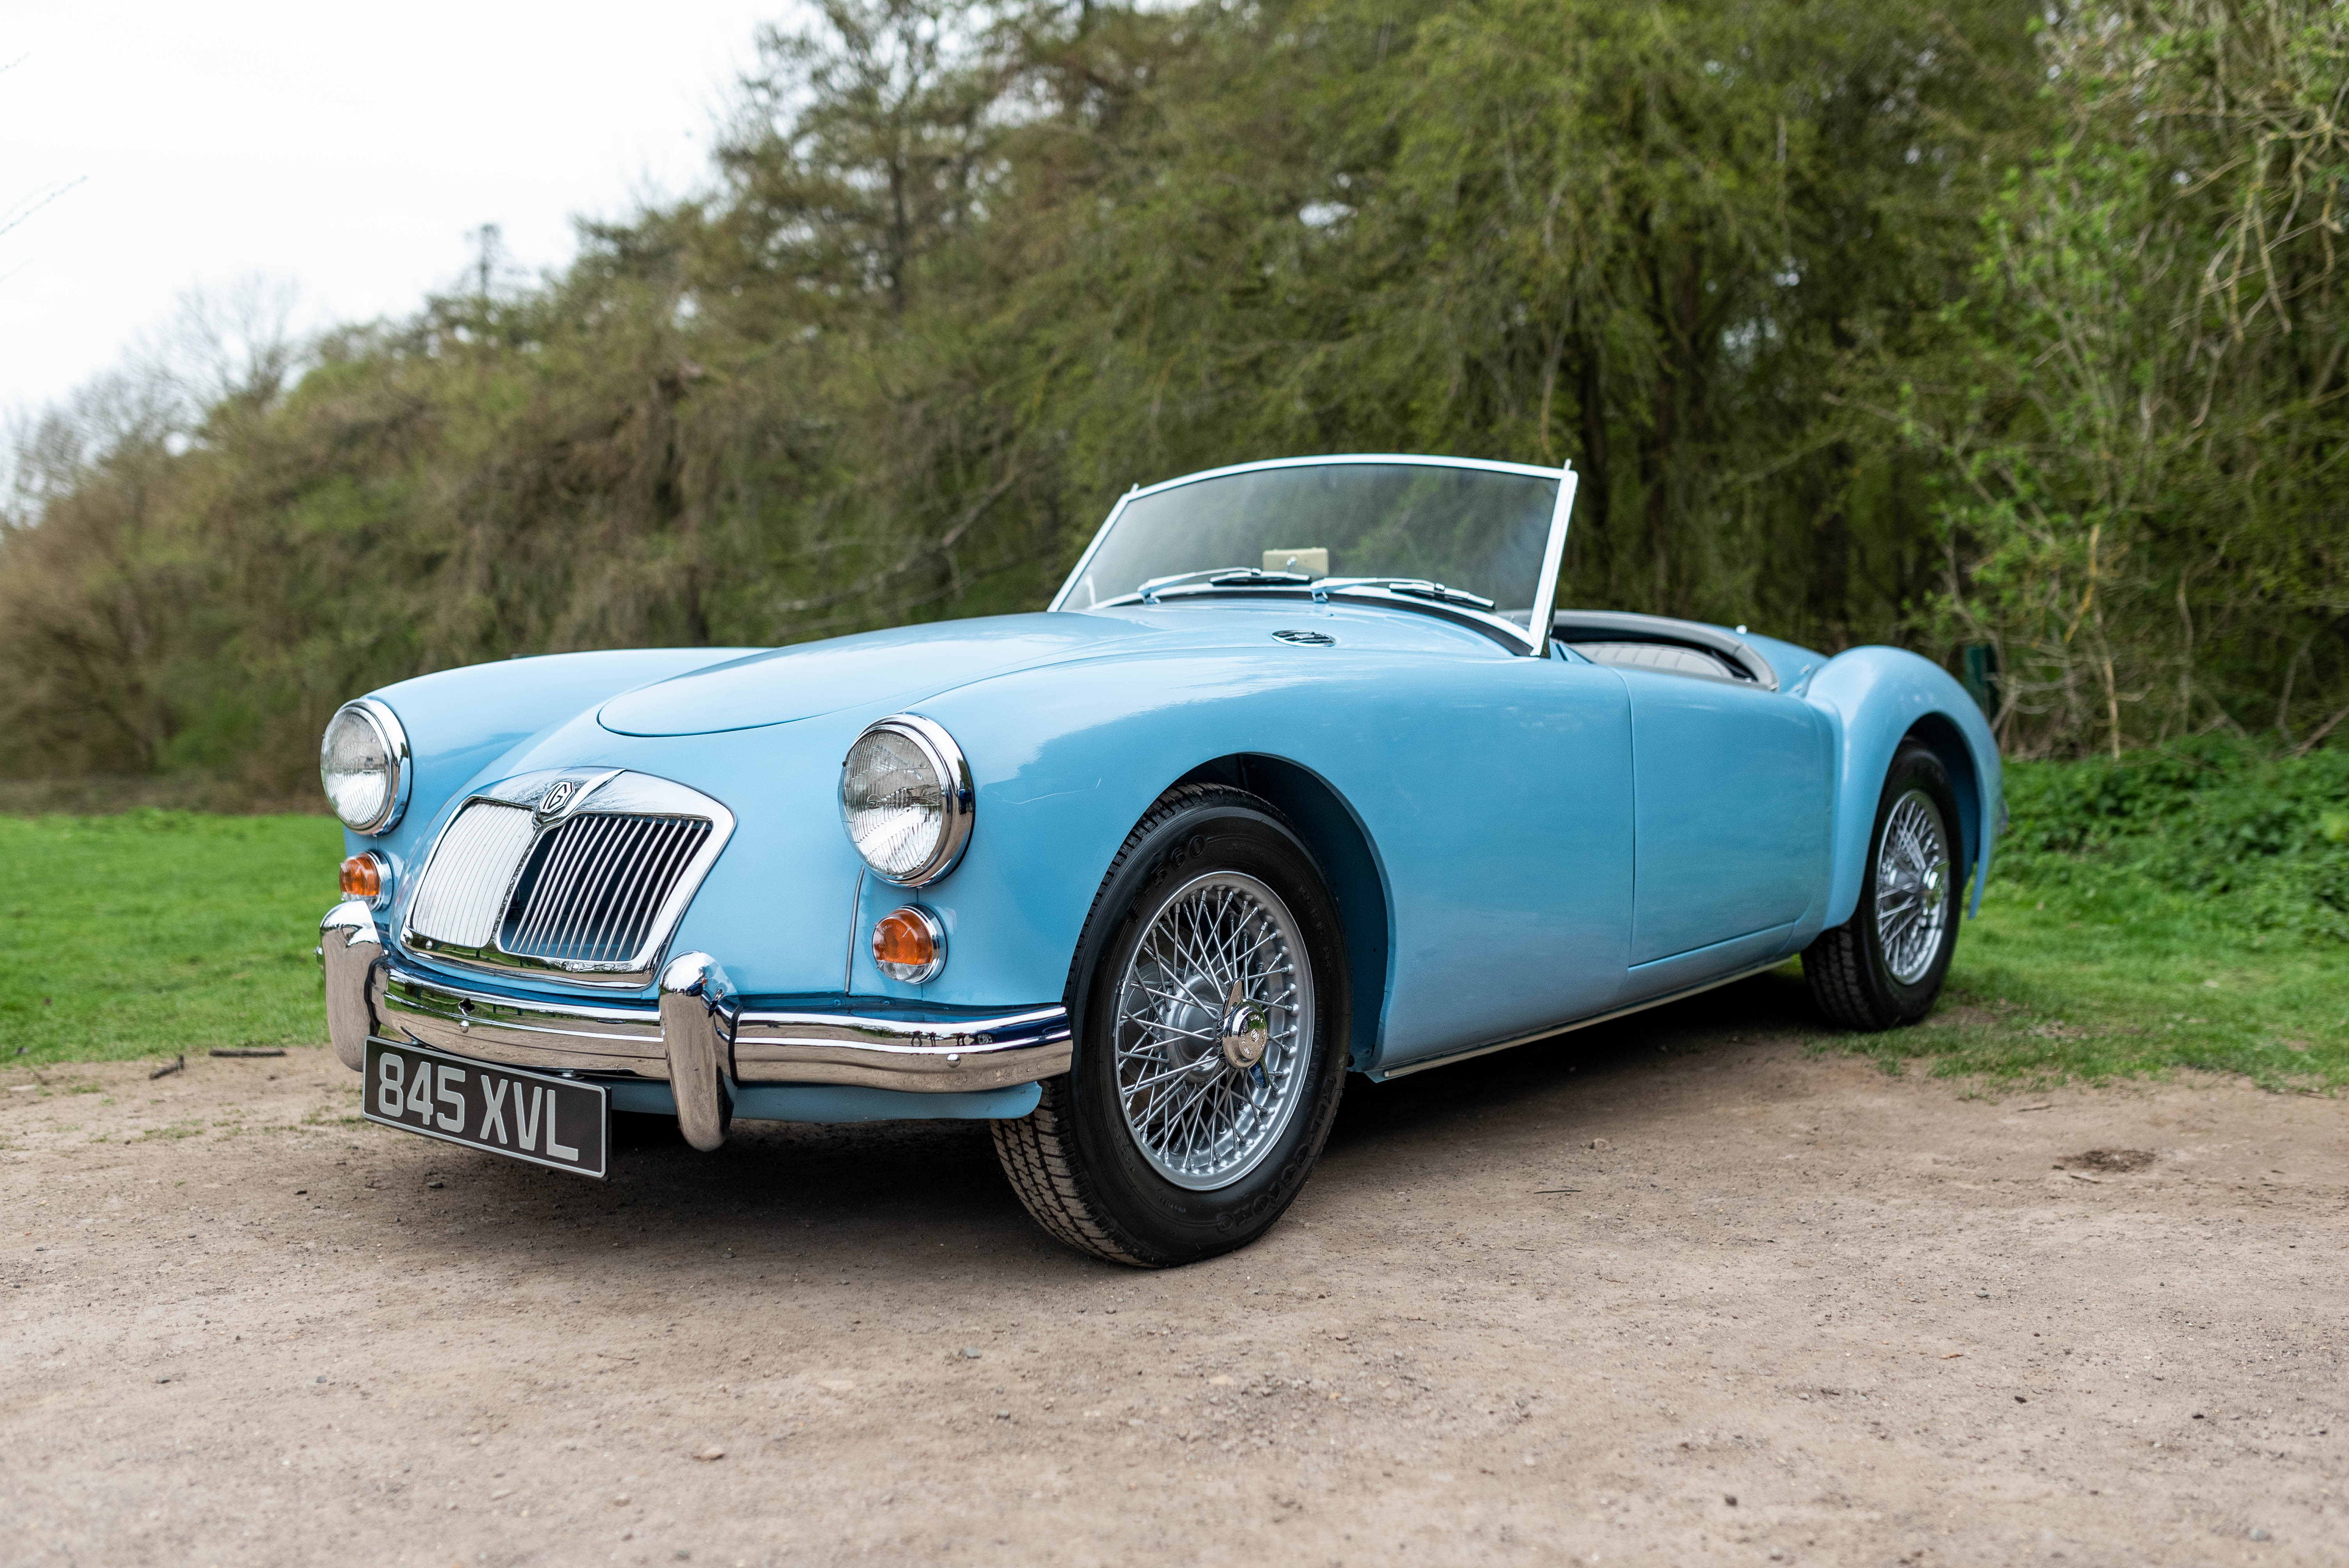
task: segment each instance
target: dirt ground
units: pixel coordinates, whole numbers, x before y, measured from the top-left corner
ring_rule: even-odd
[[[1767,977],[1662,1013],[1381,1087],[1355,1081],[1323,1165],[1286,1222],[1253,1250],[1190,1269],[1144,1275],[1069,1256],[1031,1228],[1001,1181],[979,1124],[744,1128],[715,1156],[657,1140],[623,1150],[605,1185],[498,1161],[357,1121],[357,1079],[320,1050],[259,1061],[200,1058],[154,1082],[137,1066],[0,1070],[0,1561],[28,1563],[2339,1563],[2349,1560],[2349,1399],[2342,1367],[2349,1104],[2211,1081],[1967,1099],[1958,1087],[1801,1052],[1787,985]]]

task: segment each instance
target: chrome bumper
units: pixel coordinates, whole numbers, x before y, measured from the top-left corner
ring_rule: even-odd
[[[874,1015],[742,1008],[717,960],[698,952],[670,959],[662,971],[657,1005],[519,999],[481,992],[409,972],[386,953],[367,904],[356,899],[337,906],[321,923],[320,957],[324,967],[330,1039],[339,1060],[359,1071],[369,1036],[419,1044],[463,1056],[543,1070],[623,1073],[669,1082],[688,1141],[708,1150],[722,1144],[729,1114],[728,1083],[830,1084],[927,1092],[975,1091],[1013,1087],[1064,1073],[1071,1066],[1071,1042],[1066,1010],[1057,1005],[940,1024]]]

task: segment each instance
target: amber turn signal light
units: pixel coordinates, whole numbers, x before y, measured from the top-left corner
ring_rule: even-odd
[[[891,978],[921,985],[935,977],[944,967],[946,945],[944,930],[935,917],[919,906],[908,905],[898,908],[874,923],[871,948],[877,966]]]
[[[370,851],[352,856],[342,861],[340,869],[340,890],[344,895],[373,902],[380,898],[385,891],[386,869],[381,858]]]

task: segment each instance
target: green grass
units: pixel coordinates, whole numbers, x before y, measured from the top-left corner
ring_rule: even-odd
[[[2186,1068],[2244,1074],[2269,1087],[2330,1088],[2349,1081],[2349,751],[2282,758],[2238,743],[2202,741],[2104,761],[2010,764],[2006,789],[2013,816],[1978,919],[1964,927],[1941,1007],[1916,1028],[1881,1036],[1835,1035],[1820,1043],[1872,1056],[1890,1068],[1920,1058],[1934,1074],[2018,1082],[2095,1081]]]
[[[2139,875],[2122,872],[2086,888],[1992,877],[1980,918],[1964,925],[1943,999],[1933,1015],[1915,1027],[1879,1035],[1823,1034],[1817,1043],[1869,1056],[1897,1071],[1916,1060],[1932,1074],[2035,1087],[2069,1079],[2097,1082],[2187,1068],[2244,1074],[2271,1088],[2331,1088],[2349,1081],[2349,947],[2244,926],[2206,898],[2168,889]]]
[[[221,817],[148,810],[110,817],[0,818],[0,1066],[131,1057],[223,1046],[323,1043],[325,1016],[315,950],[317,919],[336,900],[342,837],[333,819],[314,816]]]

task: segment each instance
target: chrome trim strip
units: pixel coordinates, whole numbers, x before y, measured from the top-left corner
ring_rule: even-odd
[[[1544,1027],[1539,1030],[1452,1054],[1375,1070],[1371,1076],[1380,1082],[1507,1049],[1588,1027],[1686,998],[1761,974],[1785,964],[1792,954],[1782,954],[1766,961],[1685,988],[1608,1011]]]
[[[1461,469],[1557,480],[1559,488],[1544,553],[1544,565],[1530,624],[1522,630],[1500,616],[1492,617],[1499,624],[1510,628],[1512,651],[1547,657],[1548,652],[1547,616],[1554,601],[1578,478],[1570,464],[1555,469],[1499,461],[1416,454],[1351,453],[1281,459],[1237,464],[1175,477],[1146,487],[1136,485],[1122,495],[1047,606],[1048,612],[1072,608],[1067,602],[1130,501],[1192,483],[1245,473],[1302,467],[1352,465],[1408,465]]]
[[[1123,500],[1140,499],[1195,482],[1244,473],[1293,468],[1345,465],[1415,465],[1509,473],[1525,477],[1555,478],[1561,470],[1551,467],[1426,454],[1393,453],[1341,453],[1257,460],[1193,472],[1131,490]]]
[[[940,1020],[864,1013],[741,1008],[714,959],[688,954],[671,962],[663,977],[684,982],[663,997],[690,996],[709,1021],[726,1077],[738,1083],[828,1083],[925,1091],[957,1091],[1009,1087],[1064,1073],[1071,1064],[1072,1042],[1066,1009],[1059,1005]],[[629,1074],[669,1081],[677,1065],[664,1026],[688,1022],[681,1009],[657,1004],[526,999],[493,995],[418,975],[388,960],[364,976],[366,1007],[381,1035],[511,1065]],[[680,965],[703,976],[698,994]]]

